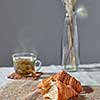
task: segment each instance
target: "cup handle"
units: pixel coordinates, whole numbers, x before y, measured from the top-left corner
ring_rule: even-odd
[[[42,68],[41,67],[42,64],[40,60],[35,60],[35,65],[39,67],[35,70],[38,71]]]

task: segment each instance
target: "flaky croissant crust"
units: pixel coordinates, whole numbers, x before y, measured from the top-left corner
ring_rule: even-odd
[[[75,97],[76,96],[81,92],[83,91],[83,89],[80,82],[75,78],[71,76],[71,75],[64,71],[62,71],[58,73],[47,78],[42,80],[38,85],[38,88],[41,89],[42,94],[43,94],[47,93],[51,86],[52,81],[53,82],[56,82],[57,87],[59,91],[58,90],[59,95],[58,100],[64,100]]]

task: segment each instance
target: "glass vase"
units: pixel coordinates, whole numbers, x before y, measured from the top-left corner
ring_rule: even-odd
[[[70,28],[69,22],[69,18],[67,12],[66,14],[64,22],[64,28],[62,42],[62,67],[64,70],[71,71],[77,71],[78,65],[80,64],[79,55],[79,42],[78,35],[79,37],[78,32],[78,21],[77,16],[75,12],[73,12],[72,20],[73,18],[72,22],[72,26]],[[72,34],[69,32],[72,28],[73,31]]]

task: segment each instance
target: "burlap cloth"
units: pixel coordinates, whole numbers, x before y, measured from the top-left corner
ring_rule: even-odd
[[[3,87],[0,87],[0,100],[24,100],[31,91],[32,93],[32,88],[35,87],[37,86],[35,85],[37,85],[39,81],[25,80],[15,80],[17,81],[12,81],[14,82],[9,83]],[[76,99],[70,99],[73,100],[100,100],[100,86],[84,86],[84,88],[85,92],[78,97],[74,98]]]

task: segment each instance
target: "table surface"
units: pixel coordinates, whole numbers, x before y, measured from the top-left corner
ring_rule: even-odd
[[[76,72],[69,72],[69,74],[73,75],[75,77],[84,85],[100,85],[100,68],[96,70],[95,69],[93,70],[79,70]],[[0,86],[6,85],[7,83],[13,81],[13,80],[7,78],[8,75],[14,71],[13,67],[0,67]],[[49,66],[43,67],[40,69],[41,72],[48,73],[47,75],[49,75],[53,73],[56,73],[62,70],[63,69],[59,69],[59,67],[56,67],[53,65]]]

